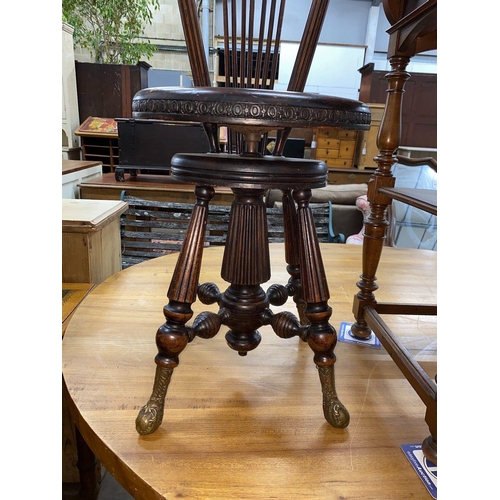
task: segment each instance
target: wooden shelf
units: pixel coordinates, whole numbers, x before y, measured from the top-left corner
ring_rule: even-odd
[[[109,118],[102,118],[89,116],[77,130],[75,134],[81,137],[81,143],[83,160],[102,163],[103,169],[103,173],[112,173],[119,164],[118,133],[116,120]]]

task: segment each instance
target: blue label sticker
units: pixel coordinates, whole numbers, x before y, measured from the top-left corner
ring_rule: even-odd
[[[381,345],[379,340],[372,332],[370,336],[367,340],[354,337],[351,333],[351,327],[352,323],[342,322],[340,325],[338,336],[338,340],[341,342],[345,342],[377,349],[381,349]]]
[[[401,445],[402,452],[403,451],[416,472],[428,490],[431,496],[435,499],[437,499],[437,465],[436,465],[425,457],[423,453],[421,444],[405,444],[407,445]]]

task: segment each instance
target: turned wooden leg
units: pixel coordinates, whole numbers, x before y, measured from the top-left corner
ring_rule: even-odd
[[[208,214],[208,204],[214,195],[214,189],[210,187],[198,187],[194,190],[197,200],[181,251],[172,278],[168,292],[169,303],[163,308],[166,321],[157,331],[156,338],[158,353],[154,359],[157,365],[155,379],[152,394],[148,402],[140,411],[136,419],[136,430],[143,435],[153,433],[161,424],[163,417],[165,397],[173,370],[179,363],[179,355],[194,336],[192,330],[186,327],[186,323],[194,315],[190,305],[196,300],[204,242],[205,230]]]
[[[368,198],[371,202],[371,213],[365,222],[365,230],[363,242],[362,257],[362,274],[357,284],[360,291],[355,297],[353,309],[356,321],[351,327],[351,334],[361,339],[368,339],[371,335],[371,331],[364,318],[364,308],[368,306],[376,303],[374,292],[378,289],[376,273],[382,252],[386,230],[388,226],[388,222],[386,218],[386,210],[391,201],[389,199],[381,200],[381,196],[376,194],[377,189],[382,184],[391,186],[395,183],[393,178],[379,177],[373,177],[369,184],[369,188]],[[371,200],[379,201],[379,203],[375,203]]]
[[[429,429],[431,434],[423,441],[422,446],[422,451],[425,457],[436,465],[437,465],[437,402],[438,401],[434,400],[427,404],[427,408],[425,418],[427,425],[428,423]]]
[[[400,144],[400,124],[402,109],[402,99],[404,91],[404,86],[410,75],[405,70],[409,62],[409,57],[392,57],[390,60],[392,71],[386,75],[389,87],[387,92],[386,105],[377,139],[377,146],[380,153],[375,159],[377,163],[377,169],[369,181],[367,197],[371,207],[371,214],[365,222],[365,232],[363,241],[362,266],[362,274],[357,284],[359,290],[354,301],[353,310],[355,321],[351,328],[352,335],[365,340],[370,337],[371,331],[364,319],[364,308],[376,303],[374,292],[378,289],[376,274],[384,243],[387,228],[389,224],[386,215],[388,206],[392,203],[392,199],[378,192],[381,187],[394,187],[395,179],[391,173],[392,166],[397,160],[395,153]]]
[[[312,193],[310,189],[294,190],[293,196],[298,206],[297,212],[299,228],[300,263],[303,299],[306,303],[305,315],[308,321],[306,340],[314,353],[314,362],[318,368],[323,395],[323,409],[325,418],[333,427],[344,428],[349,424],[350,417],[348,411],[340,401],[336,393],[335,386],[334,365],[336,358],[333,351],[337,342],[337,335],[335,330],[329,323],[332,311],[328,305],[329,291],[311,209],[308,204]]]

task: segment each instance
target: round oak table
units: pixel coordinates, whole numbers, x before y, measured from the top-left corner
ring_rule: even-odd
[[[383,348],[376,349],[343,342],[336,343],[336,383],[339,397],[352,415],[347,429],[334,429],[323,419],[321,389],[310,347],[299,338],[281,339],[268,327],[261,328],[262,343],[244,358],[227,346],[222,330],[213,340],[195,339],[182,353],[168,390],[162,426],[152,435],[140,436],[135,429],[135,417],[150,395],[155,369],[155,331],[164,321],[163,308],[177,253],[135,265],[108,278],[85,298],[70,321],[63,342],[63,370],[71,414],[84,439],[109,472],[135,499],[271,499],[290,500],[348,498],[429,498],[429,494],[400,448],[401,444],[418,443],[428,434],[423,404]],[[385,247],[378,271],[378,301],[436,303],[436,252]],[[352,305],[361,268],[361,245],[322,244],[321,248],[330,290],[331,323],[339,333],[340,322],[353,322]],[[396,332],[404,332],[404,344],[432,377],[436,371],[436,319],[432,317],[393,317],[386,321]],[[222,291],[227,285],[219,276],[223,247],[208,247],[204,252],[201,281],[214,281]],[[288,282],[282,244],[271,244],[272,279],[268,284]],[[193,306],[194,314],[211,307],[196,302]],[[282,308],[296,312],[291,298]]]

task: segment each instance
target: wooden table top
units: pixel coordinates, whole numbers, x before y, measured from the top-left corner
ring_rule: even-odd
[[[62,331],[63,337],[68,323],[78,306],[85,297],[95,286],[93,283],[62,283]]]
[[[128,209],[128,204],[122,201],[106,200],[70,199],[62,199],[62,226],[65,231],[70,231],[72,230],[81,231],[85,228],[90,231],[99,228],[117,218]]]
[[[80,192],[82,198],[96,199],[119,199],[123,190],[129,195],[156,201],[167,201],[185,203],[194,203],[195,199],[194,192],[195,184],[185,184],[176,182],[168,175],[162,175],[140,174],[135,178],[126,173],[124,181],[116,181],[114,173],[106,173],[99,177],[79,183]],[[222,186],[217,186],[215,196],[211,203],[230,205],[235,197],[230,188]]]
[[[137,177],[127,176],[124,181],[117,181],[114,174],[107,173],[99,177],[82,183],[82,186],[89,187],[100,187],[104,188],[109,187],[119,188],[125,190],[128,188],[140,188],[146,190],[156,190],[159,188],[167,188],[172,190],[185,191],[191,193],[195,189],[195,184],[186,184],[174,181],[171,176],[167,175],[137,174]],[[224,192],[231,193],[230,188],[219,186],[216,189]]]
[[[344,430],[331,428],[323,418],[320,383],[309,346],[297,338],[282,340],[268,327],[261,328],[262,341],[258,348],[242,358],[227,346],[223,331],[210,340],[196,338],[181,355],[170,384],[162,426],[153,435],[139,436],[135,429],[135,416],[150,396],[155,369],[155,332],[164,321],[162,310],[177,254],[146,261],[116,274],[95,288],[82,302],[70,322],[63,340],[63,374],[71,398],[70,407],[81,433],[106,468],[136,499],[271,499],[290,500],[347,498],[352,499],[430,499],[428,492],[400,448],[401,444],[420,443],[429,434],[424,419],[425,407],[383,348],[375,349],[342,342],[337,343],[336,383],[339,396],[350,412],[351,424]],[[379,301],[436,303],[436,252],[385,247],[378,271]],[[352,304],[361,267],[361,245],[322,244],[322,251],[330,289],[333,325],[338,331],[341,321],[353,322]],[[404,332],[403,342],[430,375],[436,374],[436,317],[389,317],[385,319],[395,332]],[[201,281],[215,281],[222,290],[227,286],[219,277],[222,247],[208,247],[204,254]],[[287,281],[282,244],[272,244],[271,249],[272,283]],[[193,303],[195,313],[214,307]],[[294,310],[291,299],[283,308]]]
[[[88,168],[96,166],[102,166],[102,162],[98,161],[90,161],[72,160],[68,160],[62,159],[62,175],[82,170]]]

